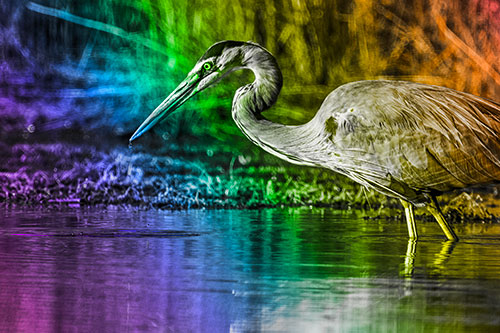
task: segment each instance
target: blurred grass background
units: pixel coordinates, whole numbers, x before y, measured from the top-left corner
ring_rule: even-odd
[[[305,1],[167,1],[151,0],[131,1],[117,0],[69,1],[54,0],[33,2],[25,1],[4,2],[1,6],[2,96],[15,101],[39,101],[51,107],[32,111],[31,118],[42,113],[51,120],[61,119],[50,128],[69,126],[67,121],[80,122],[90,127],[111,127],[116,134],[130,133],[161,100],[171,91],[208,47],[216,41],[227,39],[252,40],[266,47],[276,56],[284,74],[284,88],[276,108],[269,112],[269,117],[283,122],[300,123],[310,118],[330,91],[341,84],[355,80],[381,78],[402,79],[441,85],[494,99],[500,94],[500,2],[491,0],[447,1],[375,1],[371,0]],[[243,74],[203,95],[189,105],[159,131],[177,135],[185,133],[204,133],[215,137],[240,134],[230,120],[229,111],[234,90],[248,77]]]
[[[270,120],[291,124],[303,123],[312,117],[330,91],[341,84],[355,80],[385,78],[409,80],[444,86],[500,100],[500,0],[409,1],[393,0],[336,0],[216,1],[114,0],[70,1],[59,0],[19,1],[0,1],[0,116],[2,152],[12,158],[11,147],[21,144],[68,142],[77,145],[102,146],[103,140],[123,148],[128,137],[142,121],[183,78],[206,49],[216,41],[228,39],[256,41],[274,53],[283,72],[284,86],[277,105],[265,113]],[[203,154],[197,157],[210,165],[210,157],[215,154],[234,167],[265,164],[292,169],[285,163],[272,159],[245,139],[230,118],[231,98],[238,87],[252,79],[248,73],[238,73],[188,103],[144,139],[143,146],[136,149],[161,156],[186,153],[190,146],[201,146]],[[332,177],[341,188],[350,182],[341,177]],[[13,172],[13,163],[7,166],[5,156],[3,172]],[[179,150],[164,147],[181,146]]]

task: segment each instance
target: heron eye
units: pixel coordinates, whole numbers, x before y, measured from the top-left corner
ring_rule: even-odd
[[[210,70],[212,67],[212,63],[208,62],[207,62],[203,64],[203,69],[206,71]]]

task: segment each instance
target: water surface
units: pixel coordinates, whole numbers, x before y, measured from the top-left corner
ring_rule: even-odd
[[[24,210],[1,208],[0,214],[0,331],[100,331],[121,332],[143,330],[169,332],[205,331],[210,332],[266,330],[279,331],[443,331],[500,330],[500,226],[496,224],[463,224],[455,227],[461,240],[457,243],[446,242],[436,223],[418,223],[421,239],[416,243],[408,242],[405,222],[363,219],[361,212],[324,209],[268,209],[259,211],[199,210],[177,212],[161,211],[121,211],[74,208],[43,210]]]

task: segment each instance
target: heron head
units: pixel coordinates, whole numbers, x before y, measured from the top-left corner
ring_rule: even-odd
[[[139,127],[131,137],[130,142],[138,138],[152,127],[159,121],[170,114],[193,96],[210,86],[215,84],[223,77],[229,73],[243,66],[243,55],[242,48],[248,43],[236,41],[223,41],[212,45],[198,61],[183,81],[174,90],[148,117]]]

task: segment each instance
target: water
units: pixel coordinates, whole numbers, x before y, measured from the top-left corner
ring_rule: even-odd
[[[130,332],[135,331],[187,332],[194,331],[216,332],[269,330],[274,331],[374,331],[378,332],[495,331],[500,330],[500,226],[496,224],[468,224],[455,227],[461,241],[455,244],[445,241],[436,223],[419,222],[419,232],[424,236],[415,244],[407,241],[406,223],[381,220],[364,220],[359,212],[345,212],[326,209],[273,209],[257,211],[187,211],[179,212],[91,210],[79,208],[59,210],[16,210],[3,208],[0,213],[0,330],[31,332],[60,331]]]

